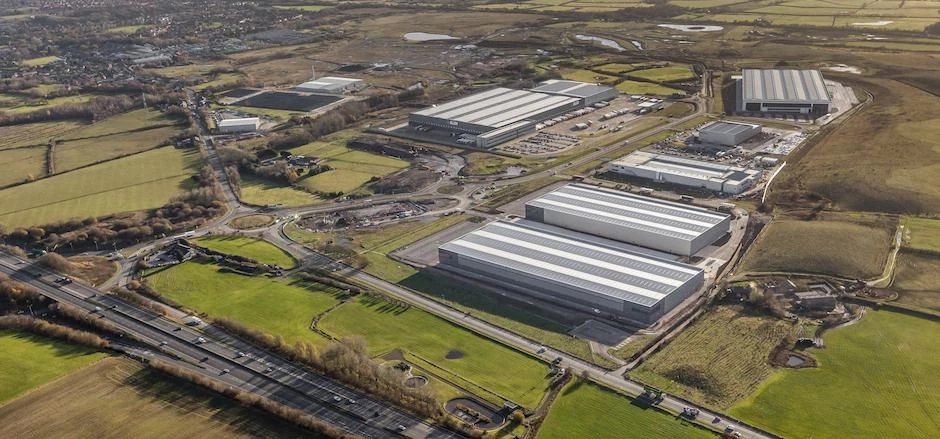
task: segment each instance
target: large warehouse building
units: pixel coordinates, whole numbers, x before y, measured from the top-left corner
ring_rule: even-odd
[[[617,94],[615,88],[571,81],[564,81],[564,87],[550,87],[556,83],[543,85],[557,90],[551,92],[543,91],[528,91],[503,88],[497,88],[411,113],[409,117],[409,125],[416,128],[429,127],[448,130],[466,139],[475,146],[482,148],[489,148],[535,130],[535,124],[598,102],[613,94],[615,98]]]
[[[300,84],[295,87],[296,91],[307,93],[316,93],[339,94],[356,91],[363,89],[366,85],[364,81],[360,79],[353,78],[335,77],[327,76]]]
[[[575,81],[551,79],[541,83],[530,91],[577,98],[582,100],[581,105],[586,106],[592,106],[603,101],[609,101],[615,99],[619,94],[616,88],[596,84],[592,84]]]
[[[258,130],[260,126],[260,119],[256,117],[252,117],[250,118],[237,118],[221,119],[216,122],[216,132],[220,134],[231,133],[240,133],[253,132]]]
[[[700,129],[698,136],[700,142],[728,146],[736,146],[761,133],[761,125],[721,121],[715,121]]]
[[[704,282],[704,272],[696,267],[642,253],[621,243],[531,221],[519,220],[514,222],[497,221],[439,247],[440,267],[469,277],[491,282],[496,281],[509,288],[552,301],[598,313],[608,313],[650,325],[701,287]]]
[[[662,182],[706,189],[727,194],[739,194],[756,185],[762,176],[761,170],[738,167],[665,155],[661,155],[638,151],[621,159],[608,163],[608,171],[621,175],[646,179],[658,182]]]
[[[765,69],[744,69],[739,85],[738,110],[747,113],[786,114],[797,114],[819,116],[829,113],[831,109],[831,100],[823,77],[819,70]]]
[[[673,202],[580,184],[572,184],[561,187],[525,204],[526,218],[585,233],[679,255],[690,256],[729,233],[731,220],[729,215]]]

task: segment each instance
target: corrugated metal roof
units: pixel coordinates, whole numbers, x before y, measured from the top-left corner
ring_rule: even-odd
[[[699,268],[642,253],[626,250],[622,244],[592,236],[589,240],[580,239],[583,234],[544,224],[525,220],[515,222],[497,221],[453,241],[443,244],[441,248],[478,261],[499,266],[507,270],[522,273],[616,299],[646,306],[654,305],[701,272]]]
[[[704,127],[699,130],[700,133],[708,133],[706,132],[725,134],[736,134],[753,129],[759,125],[757,125],[720,121],[716,121]]]
[[[563,80],[556,80],[547,80],[531,90],[537,92],[542,92],[575,97],[584,98],[592,96],[609,91],[612,87],[596,84],[586,83],[577,81]]]
[[[620,191],[614,191],[583,185],[574,184],[563,186],[526,204],[578,216],[591,220],[609,223],[628,228],[689,240],[693,239],[721,223],[728,215],[684,205],[636,195]]]
[[[752,69],[743,69],[743,101],[750,101],[808,103],[827,103],[831,102],[822,74],[817,70]]]
[[[499,128],[525,120],[550,109],[568,106],[571,107],[578,102],[577,98],[503,88],[498,88],[462,98],[447,103],[417,111],[412,114],[418,115],[495,128]]]
[[[740,181],[746,178],[760,175],[761,171],[753,169],[729,166],[719,163],[707,162],[665,155],[654,154],[642,151],[637,151],[625,157],[610,163],[619,166],[637,169],[643,169],[666,174],[679,175],[704,180],[713,179],[731,181]]]

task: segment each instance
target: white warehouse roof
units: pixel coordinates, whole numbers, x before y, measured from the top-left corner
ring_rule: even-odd
[[[260,119],[256,117],[250,118],[237,118],[223,119],[218,122],[215,126],[222,127],[226,127],[248,125],[257,125],[260,123]]]
[[[733,183],[739,183],[749,179],[759,179],[762,172],[758,170],[731,166],[722,164],[682,158],[673,156],[654,154],[641,151],[637,151],[621,159],[611,162],[608,166],[646,170],[658,173],[677,175],[693,178],[702,181],[723,181]]]
[[[822,75],[819,70],[767,69],[743,69],[743,98],[745,102],[752,101],[798,103],[814,103],[823,104],[831,101]]]
[[[504,88],[496,88],[491,90],[472,95],[412,113],[414,115],[444,119],[461,124],[469,124],[490,127],[494,129],[503,127],[529,119],[548,110],[565,106],[575,108],[579,102],[578,98]]]
[[[715,121],[698,130],[701,134],[706,132],[735,135],[750,130],[761,127],[760,125],[735,122],[719,121]]]
[[[698,268],[642,252],[634,251],[622,243],[532,221],[519,220],[515,222],[499,221],[491,223],[478,230],[444,244],[440,248],[467,258],[498,266],[507,271],[523,274],[593,294],[650,307],[661,301],[701,273]]]
[[[713,229],[728,219],[728,215],[682,204],[665,201],[620,191],[616,191],[578,184],[564,186],[527,203],[526,206],[540,207],[547,210],[560,211],[592,221],[607,223],[622,227],[685,240],[693,240]]]
[[[296,87],[298,89],[311,89],[334,90],[343,89],[351,85],[358,84],[363,82],[361,79],[326,76],[310,81],[301,84]]]

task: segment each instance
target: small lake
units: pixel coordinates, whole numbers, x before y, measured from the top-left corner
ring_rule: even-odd
[[[720,31],[724,29],[724,26],[708,25],[692,25],[670,24],[660,24],[657,26],[661,27],[680,31],[685,32],[709,32]]]
[[[459,38],[444,34],[439,34],[420,32],[411,32],[403,35],[403,38],[408,41],[414,41],[419,42],[430,41],[453,40],[459,39]]]
[[[798,356],[792,355],[791,355],[787,358],[786,365],[789,367],[796,367],[804,365],[806,361],[802,358]]]
[[[618,51],[625,51],[625,49],[615,41],[605,38],[587,35],[575,35],[575,38],[582,41],[594,41],[598,42],[603,46],[607,47],[612,48]]]

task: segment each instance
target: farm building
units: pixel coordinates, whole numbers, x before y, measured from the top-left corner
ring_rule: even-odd
[[[649,254],[618,242],[527,220],[512,221],[496,221],[439,247],[440,267],[479,280],[497,282],[506,287],[550,301],[596,313],[606,313],[648,324],[654,323],[704,284],[704,272],[695,267]]]
[[[586,107],[586,102],[598,102],[612,90],[616,97],[616,90],[606,87],[571,81],[563,81],[574,85],[567,85],[560,90],[564,93],[516,90],[505,88],[497,88],[411,113],[409,117],[409,125],[416,128],[437,128],[447,130],[456,135],[466,144],[484,148],[492,147],[535,130],[536,123]]]
[[[257,131],[260,125],[260,119],[256,117],[250,118],[240,118],[222,119],[216,122],[216,133],[241,133]]]
[[[711,123],[700,129],[698,137],[701,142],[727,146],[736,146],[761,133],[761,125],[719,121]]]
[[[317,93],[340,94],[360,90],[366,86],[365,82],[360,79],[327,76],[303,83],[295,87],[296,91],[308,93]]]
[[[762,175],[761,170],[738,167],[717,163],[701,161],[665,155],[661,155],[638,151],[608,164],[608,171],[620,175],[635,177],[656,181],[706,189],[727,194],[739,194],[756,185]]]
[[[729,232],[731,219],[727,214],[624,192],[606,189],[580,184],[570,184],[557,189],[525,204],[526,218],[569,229],[627,243],[684,256],[690,256],[714,242]]]
[[[767,69],[744,69],[739,85],[738,110],[748,113],[823,115],[831,111],[831,100],[823,77],[819,70]]]
[[[619,95],[618,91],[612,87],[575,81],[551,79],[541,83],[530,91],[556,95],[572,97],[582,99],[582,106],[592,106],[600,102],[613,100]]]

